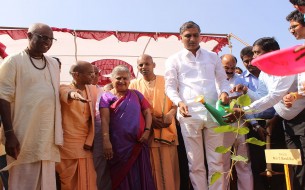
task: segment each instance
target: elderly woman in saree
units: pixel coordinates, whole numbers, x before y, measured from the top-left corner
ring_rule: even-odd
[[[149,154],[147,143],[150,133],[152,120],[152,116],[150,110],[150,106],[148,102],[141,93],[135,90],[129,90],[128,87],[130,83],[130,71],[126,66],[120,65],[113,69],[111,76],[111,80],[114,88],[109,92],[103,94],[100,101],[100,111],[102,123],[103,147],[103,153],[108,162],[111,175],[112,185],[112,189],[116,190],[120,189],[125,190],[154,190],[155,188],[152,176]]]

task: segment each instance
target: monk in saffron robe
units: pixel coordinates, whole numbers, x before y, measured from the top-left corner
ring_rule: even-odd
[[[177,136],[177,132],[175,122],[176,107],[165,94],[165,84],[164,77],[156,75],[154,73],[155,64],[151,56],[144,54],[139,57],[137,61],[137,67],[143,78],[132,80],[129,88],[139,90],[149,102],[151,104],[153,133],[150,137],[149,142],[150,157],[155,184],[158,190],[180,190],[180,184],[179,165],[177,147],[178,143]]]
[[[92,65],[88,62],[78,61],[77,64],[72,66],[70,72],[73,77],[73,82],[69,85],[60,85],[60,95],[64,141],[64,145],[60,148],[61,162],[55,166],[60,178],[62,190],[97,190],[96,181],[96,175],[93,162],[93,157],[92,148],[94,136],[94,117],[96,97],[96,91],[95,86],[90,85],[94,77],[94,71]]]
[[[103,94],[100,101],[100,109],[102,125],[103,143],[103,152],[105,157],[108,161],[112,183],[112,190],[154,190],[155,188],[152,176],[147,143],[148,137],[149,137],[152,119],[150,109],[149,110],[150,105],[140,92],[128,89],[130,81],[130,73],[127,67],[122,65],[119,65],[112,70],[111,79],[114,87],[111,91]]]

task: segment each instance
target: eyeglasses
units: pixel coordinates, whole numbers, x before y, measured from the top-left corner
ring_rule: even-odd
[[[49,37],[45,35],[41,35],[36,33],[32,33],[35,35],[41,40],[46,41],[51,40],[49,41],[54,41],[52,40],[56,41],[58,40],[52,37]]]
[[[95,76],[95,72],[77,72],[80,74],[88,76]]]
[[[288,29],[288,31],[294,30],[301,24],[297,24],[295,25],[291,25]]]

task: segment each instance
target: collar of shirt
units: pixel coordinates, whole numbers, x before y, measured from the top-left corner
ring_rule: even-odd
[[[234,82],[239,75],[238,74],[234,74],[232,77],[227,79],[230,83],[232,82],[233,84]]]
[[[243,75],[246,77],[251,77],[258,78],[256,76],[251,73],[247,70],[243,72],[245,73]]]
[[[182,55],[186,57],[192,56],[195,57],[193,53],[185,48],[183,48],[182,52],[183,50],[183,54]],[[198,58],[201,54],[201,49],[200,46],[196,53],[196,58]]]

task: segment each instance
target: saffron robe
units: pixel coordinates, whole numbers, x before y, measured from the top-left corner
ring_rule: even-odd
[[[150,157],[152,168],[153,175],[156,186],[158,190],[170,190],[168,189],[179,190],[180,188],[180,177],[178,156],[177,149],[178,141],[177,136],[177,132],[175,122],[175,117],[174,115],[172,123],[168,128],[154,129],[148,144],[150,149]],[[169,112],[174,104],[170,100],[165,93],[165,84],[164,77],[157,75],[155,80],[154,87],[149,86],[146,81],[142,78],[136,79],[131,81],[129,88],[139,90],[143,94],[146,99],[150,100],[152,112],[156,117],[161,117]],[[154,89],[152,92],[150,88]]]
[[[61,189],[66,190],[72,189],[81,190],[93,190],[97,189],[96,184],[96,175],[93,163],[93,155],[92,150],[84,149],[84,146],[92,147],[94,136],[94,119],[95,113],[96,91],[95,87],[91,85],[86,85],[84,92],[77,89],[72,85],[61,85],[60,90],[60,96],[62,112],[62,120],[64,140],[64,145],[60,148],[61,162],[56,165],[56,170],[59,174],[61,182]],[[79,91],[89,102],[85,103],[77,100],[72,100],[67,97],[70,91]]]

